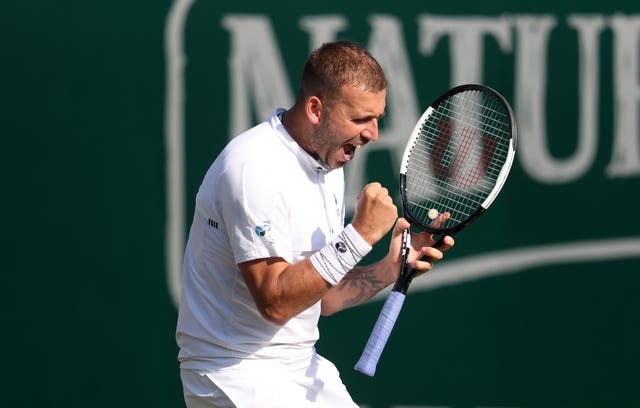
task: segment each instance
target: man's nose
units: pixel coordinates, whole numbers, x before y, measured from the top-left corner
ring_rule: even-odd
[[[365,129],[361,132],[361,136],[368,142],[368,141],[372,141],[374,142],[378,140],[379,134],[378,124],[378,120],[377,118],[373,118],[367,125]]]

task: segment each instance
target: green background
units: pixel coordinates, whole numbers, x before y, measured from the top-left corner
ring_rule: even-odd
[[[179,407],[183,405],[174,336],[177,313],[167,286],[165,256],[166,192],[165,109],[167,64],[164,33],[171,1],[82,1],[5,2],[0,6],[1,94],[1,164],[2,332],[3,369],[0,407]],[[352,370],[382,305],[376,301],[321,321],[320,352],[336,363],[356,401],[372,408],[400,406],[499,407],[549,406],[576,407],[640,406],[638,379],[640,328],[638,295],[640,254],[620,259],[567,263],[548,262],[509,274],[411,293],[373,379]],[[309,45],[296,22],[304,15],[342,14],[350,23],[343,35],[366,44],[369,32],[368,16],[379,12],[401,19],[422,109],[449,85],[449,48],[443,40],[429,57],[418,54],[416,14],[494,16],[504,14],[550,14],[563,22],[568,14],[634,15],[640,8],[635,1],[534,2],[466,1],[444,3],[367,1],[282,4],[248,1],[241,5],[210,0],[194,2],[185,27],[186,99],[187,220],[191,218],[195,193],[204,172],[228,138],[230,37],[219,21],[227,14],[257,14],[270,17],[293,88]],[[574,182],[554,185],[535,182],[516,161],[507,186],[490,211],[460,236],[450,259],[525,247],[638,236],[638,174],[619,178],[606,177],[605,169],[611,157],[613,112],[611,31],[604,30],[601,40],[599,151],[588,173]],[[549,49],[548,130],[552,152],[561,158],[575,148],[579,92],[576,41],[561,23]],[[513,100],[513,58],[487,42],[485,81]],[[396,175],[382,152],[369,166],[369,176],[395,189]],[[373,256],[384,253],[384,243]]]

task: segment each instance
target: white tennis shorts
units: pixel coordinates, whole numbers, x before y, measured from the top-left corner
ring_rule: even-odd
[[[340,378],[337,370],[331,362],[316,354],[309,365],[303,369],[287,370],[259,368],[260,365],[250,364],[251,369],[247,369],[247,364],[240,368],[234,366],[215,370],[187,369],[182,367],[181,372],[185,402],[188,408],[353,408],[358,408],[351,398]]]

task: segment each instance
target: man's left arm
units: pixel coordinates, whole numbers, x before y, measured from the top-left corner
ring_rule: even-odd
[[[346,274],[342,280],[325,294],[322,299],[322,315],[330,315],[344,309],[361,304],[368,300],[383,289],[395,282],[400,270],[403,231],[411,226],[406,219],[399,217],[393,230],[388,254],[383,259],[369,266],[356,267]],[[417,275],[423,274],[432,268],[434,262],[443,258],[443,253],[454,245],[453,237],[446,237],[443,246],[439,249],[433,248],[434,241],[432,235],[427,233],[412,233],[412,247],[408,258],[411,267],[419,271]],[[421,257],[427,257],[430,261],[421,261]]]

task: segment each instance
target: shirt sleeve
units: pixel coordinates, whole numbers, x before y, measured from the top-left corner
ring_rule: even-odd
[[[257,259],[273,257],[280,257],[292,263],[292,249],[291,230],[289,222],[289,213],[284,193],[278,185],[278,177],[267,168],[266,169],[259,160],[254,162],[245,162],[225,171],[221,176],[217,199],[235,262],[239,263]]]

